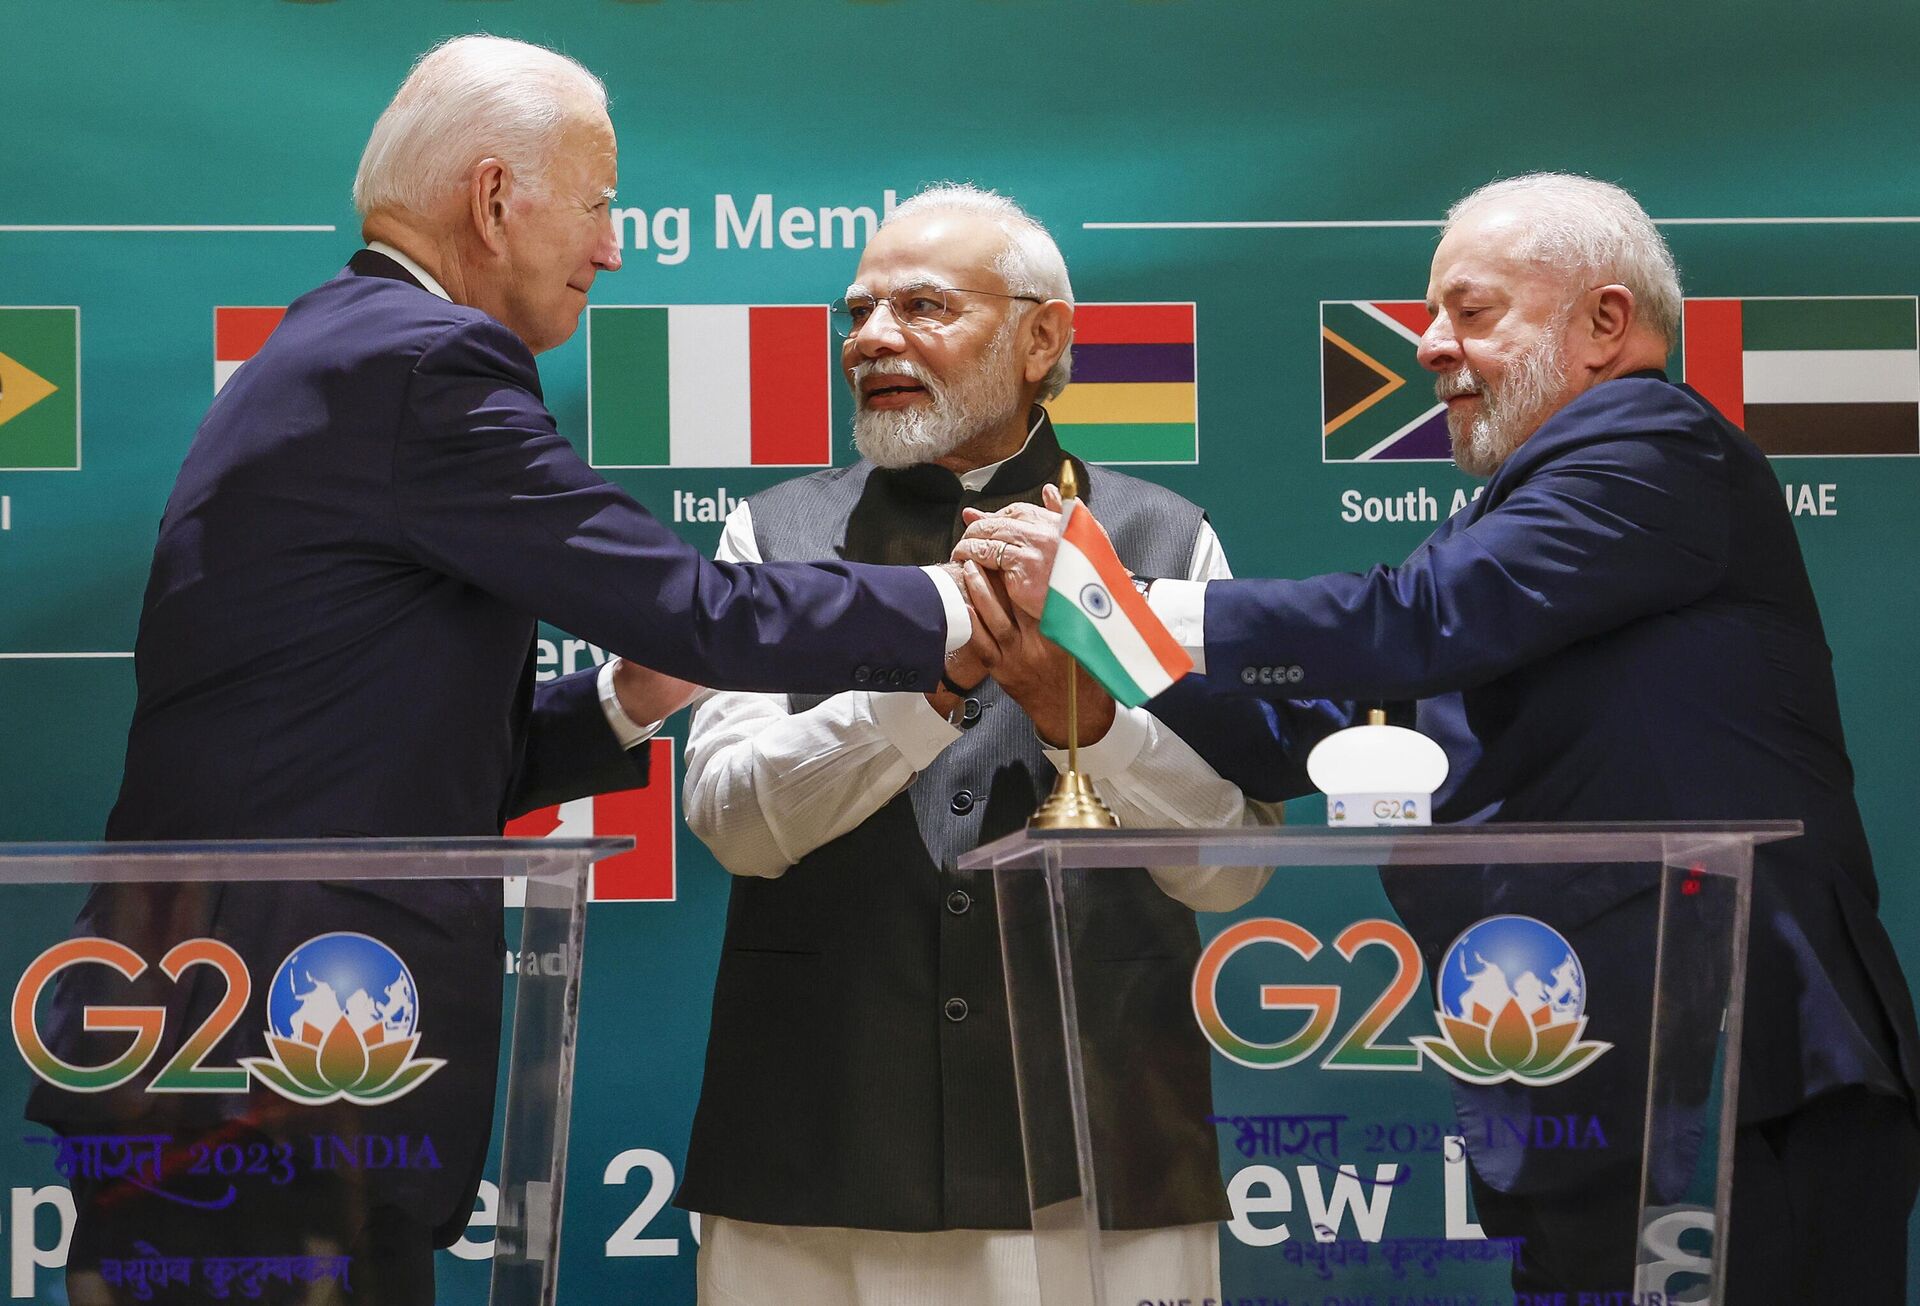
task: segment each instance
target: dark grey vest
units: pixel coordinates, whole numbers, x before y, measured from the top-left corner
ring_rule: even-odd
[[[907,1230],[1028,1227],[1029,1211],[992,876],[955,869],[959,854],[1020,828],[1056,778],[1027,717],[989,681],[969,698],[963,735],[905,790],[848,834],[810,853],[780,878],[734,880],[705,1069],[679,1204],[703,1212],[767,1223]],[[1113,1178],[1112,1228],[1147,1228],[1225,1218],[1212,1131],[1208,1059],[1187,996],[1199,943],[1192,913],[1158,889],[1144,870],[1117,870],[1071,885],[1085,1041],[1108,1051],[1088,1058],[1095,1110],[1113,1122],[1100,1162]],[[1060,453],[1045,422],[1026,448],[977,495],[937,466],[887,473],[865,462],[788,482],[751,500],[762,557],[928,564],[944,560],[964,529],[960,509],[1039,500],[1039,485],[1056,477]],[[1081,468],[1081,486],[1124,561],[1138,574],[1185,577],[1203,515],[1172,491],[1113,472]],[[795,695],[796,713],[822,700]]]

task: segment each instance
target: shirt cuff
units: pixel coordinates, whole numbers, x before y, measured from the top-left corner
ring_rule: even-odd
[[[864,694],[876,728],[901,754],[913,771],[920,772],[930,765],[946,747],[960,737],[961,731],[934,710],[925,695],[917,693]]]
[[[600,666],[596,681],[599,700],[607,721],[622,749],[630,750],[655,735],[664,723],[660,720],[644,726],[634,723],[620,704],[614,684],[614,672],[620,661],[619,657],[610,658]]]
[[[947,633],[944,652],[950,654],[965,646],[972,637],[972,620],[970,611],[958,586],[940,566],[928,566],[921,569],[935,582],[945,612]]]
[[[1147,596],[1150,609],[1159,617],[1174,639],[1192,657],[1195,673],[1206,674],[1204,624],[1206,582],[1160,579],[1153,582]]]
[[[1122,707],[1117,708],[1113,722],[1099,741],[1079,747],[1079,771],[1090,780],[1114,777],[1130,767],[1148,742],[1150,732],[1144,708]],[[1059,772],[1064,774],[1068,768],[1069,751],[1047,747],[1043,751]]]

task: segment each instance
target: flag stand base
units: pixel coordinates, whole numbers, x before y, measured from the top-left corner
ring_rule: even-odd
[[[1033,829],[1085,829],[1118,828],[1117,818],[1095,791],[1091,781],[1076,771],[1070,770],[1060,775],[1049,797],[1026,823]]]

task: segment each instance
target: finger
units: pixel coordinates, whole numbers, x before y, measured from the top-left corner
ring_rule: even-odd
[[[1014,556],[1012,547],[1004,541],[981,537],[964,537],[956,546],[952,556],[954,560],[963,564],[972,563],[980,567],[997,571],[1004,556],[1011,562]]]
[[[1047,509],[1057,513],[1063,509],[1063,500],[1059,489],[1050,483],[1043,487],[1043,501]]]
[[[990,515],[977,508],[967,507],[962,510],[963,522],[971,523]]]
[[[1002,651],[1019,635],[1011,617],[982,570],[970,564],[967,568],[968,598],[978,623],[984,625]]]

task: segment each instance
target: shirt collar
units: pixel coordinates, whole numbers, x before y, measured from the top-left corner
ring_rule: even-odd
[[[385,242],[376,240],[368,242],[367,248],[383,255],[397,263],[425,289],[440,298],[451,302],[451,297],[440,282],[403,251]]]
[[[1036,405],[1026,440],[1020,449],[1007,458],[961,474],[959,480],[964,489],[977,493],[986,488],[1000,468],[1013,461],[1026,452],[1046,415],[1044,410]]]

